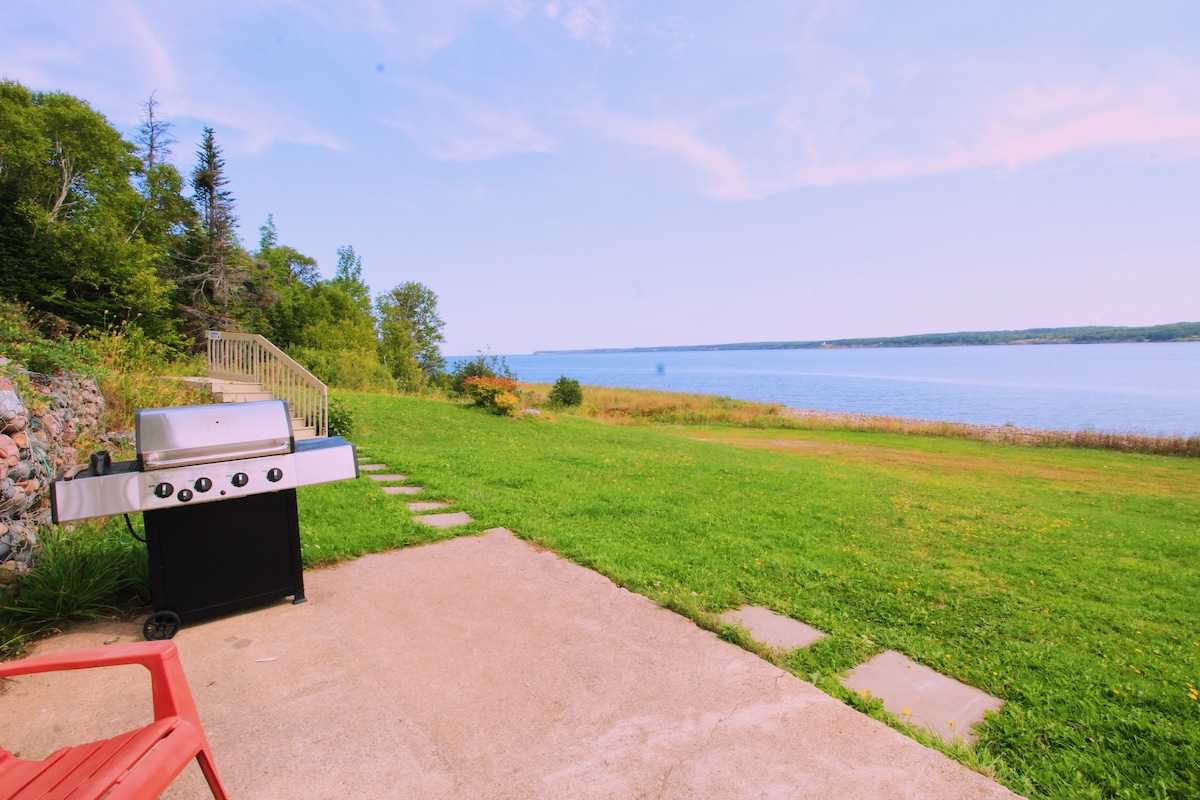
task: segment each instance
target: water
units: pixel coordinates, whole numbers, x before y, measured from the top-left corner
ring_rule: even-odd
[[[1200,343],[1115,344],[631,353],[507,356],[506,361],[518,380],[551,383],[564,374],[585,384],[690,392],[777,403],[792,407],[1046,429],[1193,436],[1200,435]]]

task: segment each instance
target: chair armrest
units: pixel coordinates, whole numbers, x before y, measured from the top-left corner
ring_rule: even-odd
[[[169,640],[96,647],[23,659],[0,664],[0,678],[65,670],[72,670],[138,664],[150,671],[155,719],[162,719],[168,716],[180,716],[195,722],[199,728],[198,713],[183,671],[175,644]]]
[[[103,646],[27,658],[8,662],[0,663],[0,677],[6,677],[64,670],[73,670],[132,664],[140,664],[153,672],[152,664],[162,663],[167,653],[175,650],[175,645],[168,641]]]

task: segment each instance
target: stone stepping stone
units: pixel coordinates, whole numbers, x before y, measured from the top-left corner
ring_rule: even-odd
[[[369,471],[375,471],[387,469],[387,465],[383,464],[360,464],[359,466],[360,470]]]
[[[423,491],[423,487],[408,486],[400,486],[392,487],[382,487],[382,491],[386,494],[393,495],[412,495],[421,493]]]
[[[999,711],[1004,701],[912,661],[900,653],[888,650],[881,653],[852,670],[843,681],[843,685],[854,691],[867,692],[883,701],[884,709],[915,725],[926,727],[948,741],[957,738],[973,744],[976,738],[971,728],[983,720],[985,711]]]
[[[767,608],[744,605],[738,609],[727,611],[720,616],[721,621],[727,624],[740,626],[748,630],[755,641],[772,648],[785,651],[808,647],[828,635],[795,619],[776,614]]]
[[[456,512],[454,513],[430,514],[418,516],[414,518],[422,523],[433,527],[442,528],[448,528],[468,524],[474,520],[465,512]]]
[[[414,502],[407,504],[408,510],[414,512],[422,512],[435,510],[448,507],[452,504],[448,502]]]
[[[381,482],[397,482],[407,480],[407,476],[399,474],[372,474],[368,476],[373,480]]]

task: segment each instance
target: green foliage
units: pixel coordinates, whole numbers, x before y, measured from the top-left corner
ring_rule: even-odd
[[[361,257],[356,254],[352,246],[348,245],[337,249],[338,262],[335,268],[335,275],[331,283],[340,288],[348,295],[353,298],[359,309],[368,315],[371,309],[370,292],[369,286],[362,281],[362,264]]]
[[[94,374],[96,370],[97,353],[83,340],[63,335],[49,338],[36,328],[31,320],[31,315],[39,318],[48,326],[55,326],[55,320],[36,313],[24,305],[0,300],[0,354],[15,361],[31,372],[49,374],[64,372],[77,372]]]
[[[51,313],[78,327],[102,327],[109,320],[130,320],[156,332],[169,330],[169,285],[160,280],[158,268],[166,254],[161,242],[146,238],[149,228],[143,228],[145,204],[132,182],[143,168],[136,149],[83,100],[59,92],[33,93],[13,81],[0,81],[0,177],[0,297],[25,302],[36,310]]]
[[[377,298],[375,304],[381,335],[380,349],[400,388],[405,391],[419,391],[427,379],[440,373],[445,363],[439,351],[439,343],[445,340],[441,332],[445,324],[437,314],[437,297],[430,289],[417,282],[405,282]]]
[[[354,427],[354,414],[348,406],[336,397],[330,397],[328,403],[328,435],[348,438],[352,436]]]
[[[320,278],[316,260],[299,252],[288,246],[279,244],[273,216],[269,214],[267,221],[260,229],[260,245],[256,257],[267,264],[272,274],[281,287],[296,281],[308,287],[315,286]]]
[[[360,391],[372,391],[386,394],[395,392],[395,382],[385,366],[379,361],[377,349],[373,346],[367,348],[311,348],[301,347],[289,349],[289,354],[308,369],[319,379],[332,387]]]
[[[281,292],[279,300],[267,313],[274,333],[271,339],[325,383],[338,388],[390,392],[396,389],[395,380],[380,359],[374,319],[346,289],[343,282],[325,281],[310,287],[296,281]]]
[[[551,388],[548,395],[548,399],[551,404],[562,407],[579,406],[583,404],[583,392],[579,381],[562,375]]]
[[[448,377],[449,387],[454,394],[461,395],[466,394],[465,384],[468,379],[482,377],[515,379],[504,358],[481,353],[470,359],[464,359],[456,362]]]
[[[105,400],[104,425],[106,430],[132,430],[136,411],[143,408],[155,408],[202,404],[205,400],[202,394],[175,377],[184,374],[202,374],[203,368],[199,359],[181,360],[178,351],[150,338],[141,328],[129,325],[120,325],[89,334],[87,342],[97,355],[98,384]]]

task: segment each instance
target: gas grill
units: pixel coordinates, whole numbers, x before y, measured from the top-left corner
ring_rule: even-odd
[[[135,415],[136,460],[112,463],[105,452],[92,455],[90,467],[51,483],[51,510],[54,523],[136,512],[143,512],[155,614],[147,620],[143,631],[148,639],[171,638],[180,624],[258,605],[291,596],[294,603],[305,602],[295,488],[359,477],[355,447],[340,436],[295,442],[285,401],[269,401],[141,410]]]

